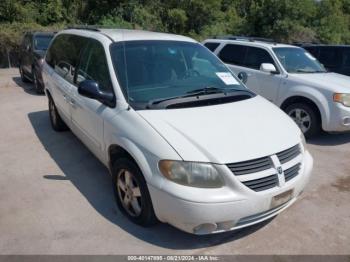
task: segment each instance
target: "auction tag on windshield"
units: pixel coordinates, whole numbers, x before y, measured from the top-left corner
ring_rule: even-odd
[[[231,73],[227,72],[217,72],[216,75],[227,85],[239,85],[238,81],[233,77]]]

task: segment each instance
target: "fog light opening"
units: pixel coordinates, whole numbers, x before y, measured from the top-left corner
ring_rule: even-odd
[[[343,119],[343,125],[347,125],[346,126],[350,125],[350,117],[346,117],[344,118]]]
[[[217,225],[214,223],[206,223],[199,225],[194,228],[193,230],[194,234],[202,235],[207,234],[209,234],[213,232],[217,229]]]

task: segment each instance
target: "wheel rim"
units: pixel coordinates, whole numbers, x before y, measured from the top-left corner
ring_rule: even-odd
[[[123,207],[127,212],[130,216],[135,217],[139,216],[142,211],[142,198],[140,188],[138,183],[133,174],[129,170],[123,169],[118,172],[116,185],[119,197]]]
[[[304,110],[299,108],[297,108],[292,110],[291,110],[288,115],[292,118],[302,131],[304,133],[305,133],[310,129],[311,125],[311,118],[307,111]]]
[[[50,115],[53,123],[56,124],[56,119],[57,121],[56,117],[55,108],[53,103],[50,99],[49,107]]]

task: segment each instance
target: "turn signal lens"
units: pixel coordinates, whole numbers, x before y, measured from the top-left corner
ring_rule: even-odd
[[[350,94],[346,93],[334,93],[333,97],[333,101],[336,102],[343,104],[345,106],[350,107]]]

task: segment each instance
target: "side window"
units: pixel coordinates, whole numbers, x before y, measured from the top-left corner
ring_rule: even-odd
[[[337,48],[331,47],[321,47],[320,50],[320,54],[319,59],[322,64],[324,64],[325,67],[333,67],[338,65],[340,61],[340,59],[338,59],[337,50]]]
[[[232,64],[236,65],[243,66],[243,62],[245,55],[246,50],[246,46],[237,45],[231,44],[227,44],[220,52],[219,54],[219,58],[225,63]]]
[[[72,83],[74,78],[75,70],[79,60],[80,53],[86,42],[85,38],[73,35],[59,35],[55,40],[48,52],[46,58],[46,62],[51,66],[52,66],[57,73],[68,81]]]
[[[245,66],[254,69],[259,70],[262,63],[270,63],[274,65],[276,65],[275,64],[270,54],[265,50],[261,48],[251,47],[247,47],[247,51],[244,63]]]
[[[77,74],[76,83],[78,84],[85,80],[92,80],[96,81],[99,85],[101,91],[113,91],[109,73],[108,66],[104,49],[101,43],[96,40],[89,40],[89,43],[86,48],[83,52],[81,58],[80,65]]]
[[[216,48],[220,45],[220,43],[208,42],[203,45],[208,48],[210,51],[214,52]]]

